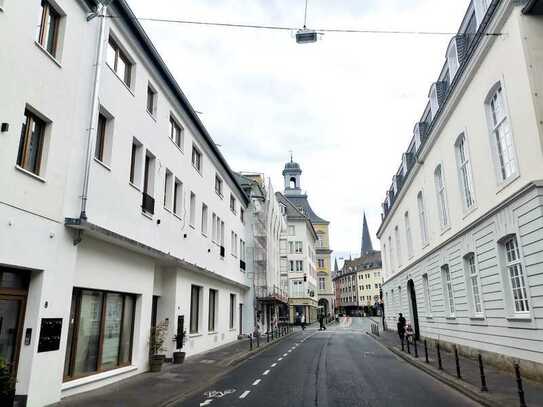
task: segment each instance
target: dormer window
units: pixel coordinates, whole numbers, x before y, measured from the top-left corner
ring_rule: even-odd
[[[459,59],[457,45],[456,36],[451,41],[451,42],[447,51],[446,57],[447,59],[447,63],[449,70],[450,82],[452,83],[457,72],[459,67]]]
[[[415,148],[415,152],[418,152],[419,149],[422,144],[426,129],[426,124],[421,122],[417,122],[414,128]]]
[[[485,16],[489,6],[492,0],[473,0],[477,22],[477,26],[480,26]]]
[[[431,88],[429,98],[430,96],[430,105],[432,116],[432,120],[436,115],[439,109],[439,105],[437,91],[437,87],[435,83],[434,83]]]

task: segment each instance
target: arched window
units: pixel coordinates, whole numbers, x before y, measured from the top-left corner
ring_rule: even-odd
[[[455,145],[457,165],[462,195],[463,199],[464,209],[468,209],[472,208],[475,202],[471,165],[467,145],[467,141],[464,133],[458,137]]]
[[[395,226],[394,233],[395,237],[396,249],[398,263],[398,267],[401,267],[402,265],[401,245],[400,235],[398,226]]]
[[[479,274],[476,262],[476,258],[474,253],[469,253],[464,257],[464,261],[466,277],[467,286],[470,293],[468,300],[473,316],[482,316],[483,312],[483,308],[482,293],[481,284]]]
[[[421,237],[421,241],[423,246],[428,243],[428,229],[427,224],[425,207],[423,193],[424,192],[420,191],[417,196],[417,200],[419,220]]]
[[[495,159],[498,175],[501,182],[505,181],[513,177],[517,174],[517,166],[514,148],[514,144],[505,102],[505,100],[502,86],[499,82],[492,90],[487,98],[487,107],[489,122],[489,128],[495,152]]]
[[[442,166],[438,165],[434,172],[434,179],[436,191],[437,199],[438,210],[440,221],[441,227],[444,228],[449,225],[449,221],[447,205],[445,185],[443,174]]]
[[[411,258],[413,255],[413,245],[411,229],[409,217],[409,213],[406,211],[404,215],[405,230],[406,236],[407,246],[407,250],[408,258]]]
[[[290,183],[290,187],[291,189],[295,189],[296,187],[296,179],[295,177],[291,177],[289,183]]]

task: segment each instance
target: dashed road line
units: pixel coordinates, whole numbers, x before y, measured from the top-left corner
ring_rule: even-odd
[[[270,371],[269,369],[265,371],[264,370],[263,375],[267,375]]]
[[[276,363],[274,363],[270,366],[273,367],[274,367],[278,364]]]
[[[244,399],[250,392],[251,391],[247,390],[243,392],[239,397],[240,399]]]
[[[278,362],[279,361],[283,360],[283,357],[279,357],[281,358],[278,358]]]
[[[252,384],[254,386],[258,385],[261,381],[261,379],[259,379],[255,380]]]
[[[199,404],[201,405],[199,406],[206,406],[210,404],[213,400],[214,399],[208,399],[203,402]]]
[[[284,352],[283,357],[285,357],[289,354],[285,353]]]

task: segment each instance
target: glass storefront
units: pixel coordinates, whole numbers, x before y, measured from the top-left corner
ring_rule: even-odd
[[[113,369],[130,364],[134,317],[135,299],[134,295],[83,289],[75,289],[73,294],[64,375],[66,380],[80,377],[95,373]]]

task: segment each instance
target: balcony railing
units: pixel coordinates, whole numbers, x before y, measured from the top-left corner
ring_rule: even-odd
[[[155,201],[153,197],[144,192],[142,194],[142,203],[141,207],[144,212],[152,215],[154,212]]]
[[[285,303],[288,302],[288,293],[284,290],[279,287],[274,285],[273,287],[263,286],[256,286],[256,295],[257,299],[262,300],[275,300],[280,301]]]

